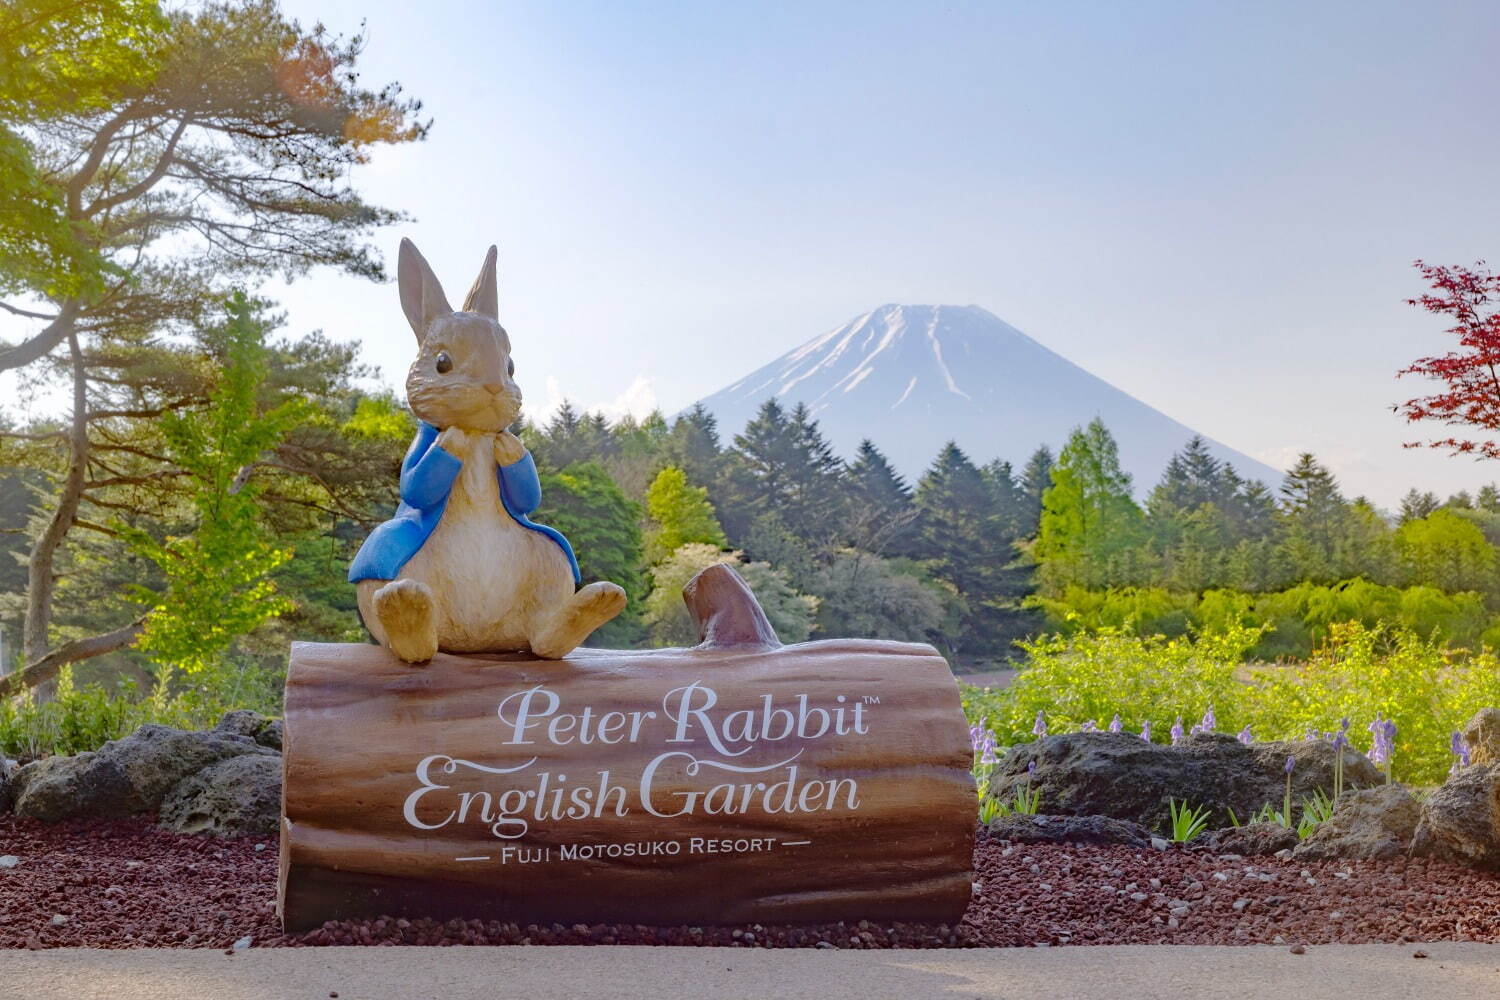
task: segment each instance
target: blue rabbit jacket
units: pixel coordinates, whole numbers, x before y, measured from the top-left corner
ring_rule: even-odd
[[[420,421],[418,432],[403,462],[399,487],[400,503],[393,517],[376,527],[366,539],[351,563],[348,578],[351,583],[368,579],[395,580],[402,566],[418,552],[440,521],[463,461],[437,446],[438,428]],[[528,450],[516,463],[498,467],[499,493],[506,513],[521,526],[545,535],[566,554],[576,585],[582,580],[576,557],[567,539],[555,528],[531,522],[527,516],[539,506],[542,494],[534,461]]]

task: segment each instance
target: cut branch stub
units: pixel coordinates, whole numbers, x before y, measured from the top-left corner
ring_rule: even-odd
[[[683,589],[683,598],[698,627],[700,641],[698,649],[721,649],[735,647],[773,649],[781,646],[781,642],[750,587],[738,573],[728,565],[720,563],[709,566],[690,579]]]

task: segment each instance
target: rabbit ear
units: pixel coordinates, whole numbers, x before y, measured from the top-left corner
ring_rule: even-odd
[[[497,247],[492,245],[488,251],[480,272],[464,301],[463,311],[475,312],[498,321],[498,300],[496,266],[497,258]]]
[[[398,256],[398,285],[402,308],[419,342],[425,339],[429,324],[435,319],[453,312],[445,297],[441,286],[428,263],[410,240],[402,238]]]

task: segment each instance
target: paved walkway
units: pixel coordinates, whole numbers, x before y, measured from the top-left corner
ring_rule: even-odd
[[[969,951],[841,951],[596,947],[252,949],[229,957],[215,950],[0,951],[0,995],[9,1000],[312,1000],[336,995],[342,1000],[505,998],[509,1000],[699,1000],[765,1000],[782,997],[827,1000],[910,1000],[968,998],[991,1000],[1090,1000],[1267,998],[1271,1000],[1343,1000],[1354,997],[1492,1000],[1500,995],[1500,944],[1317,946],[1298,957],[1282,947],[1133,946]],[[1412,958],[1419,946],[1429,958]]]

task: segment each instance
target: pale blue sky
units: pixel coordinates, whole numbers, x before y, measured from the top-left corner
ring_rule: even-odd
[[[1494,100],[1500,89],[1500,3],[782,3],[488,3],[291,0],[288,11],[342,30],[368,22],[367,80],[399,79],[437,120],[425,145],[380,155],[359,180],[372,197],[416,216],[381,238],[391,252],[402,234],[418,242],[457,301],[491,241],[501,245],[501,315],[514,341],[519,381],[536,411],[565,395],[586,405],[682,407],[809,338],[885,302],[979,304],[1091,371],[1191,426],[1281,468],[1300,450],[1315,450],[1350,488],[1390,505],[1411,484],[1447,491],[1500,478],[1500,468],[1399,448],[1410,433],[1388,408],[1420,388],[1391,378],[1410,358],[1447,347],[1438,323],[1403,303],[1420,289],[1411,259],[1462,262],[1500,254],[1500,150]],[[357,337],[398,386],[413,347],[393,289],[320,274],[282,290],[293,328]]]

